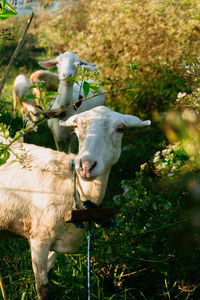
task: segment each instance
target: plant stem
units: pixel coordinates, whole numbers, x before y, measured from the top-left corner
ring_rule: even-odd
[[[12,56],[5,72],[5,74],[1,82],[0,83],[0,95],[6,82],[8,78],[9,74],[11,70],[12,64],[13,66],[14,61],[22,47],[25,39],[26,34],[28,30],[34,15],[33,11],[32,13],[26,27],[22,37],[17,46]]]
[[[47,121],[48,119],[52,118],[56,118],[56,115],[58,115],[63,112],[68,110],[69,109],[74,107],[80,100],[77,100],[76,102],[64,108],[58,110],[42,111],[40,112],[44,114],[48,117],[46,119],[46,117],[39,121],[34,124],[34,126],[26,130],[26,128],[23,133],[12,140],[9,144],[5,145],[0,150],[3,151],[6,149],[9,149],[11,145],[17,141],[19,139],[23,137],[28,133],[29,133],[35,129],[33,128],[35,128],[40,125]],[[106,94],[111,93],[119,92],[120,91],[124,91],[133,88],[120,88],[122,89],[117,89],[106,92],[99,93],[89,97],[82,100],[82,102],[84,102],[97,96]]]
[[[7,300],[6,293],[4,288],[2,278],[0,274],[0,287],[2,294],[3,300]]]
[[[80,100],[77,100],[76,102],[72,104],[65,108],[63,108],[56,110],[58,109],[47,111],[43,111],[41,112],[48,115],[49,113],[50,115],[53,114],[53,119],[56,115],[68,110],[69,109],[74,107]],[[105,92],[98,93],[82,100],[80,101],[84,102],[91,99],[101,95],[113,93],[127,90],[133,89],[133,87],[132,87],[130,88],[122,88],[109,91]],[[134,87],[135,88],[137,88],[137,86]]]

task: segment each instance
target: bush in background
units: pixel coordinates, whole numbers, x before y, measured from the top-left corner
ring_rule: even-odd
[[[183,75],[185,63],[190,63],[199,55],[200,5],[198,0],[189,1],[185,0],[171,1],[143,1],[117,0],[110,6],[106,0],[99,1],[95,0],[90,1],[82,0],[68,7],[63,8],[52,15],[44,10],[34,17],[26,44],[26,51],[29,57],[36,57],[41,55],[31,52],[31,48],[46,49],[46,57],[51,58],[65,51],[73,51],[86,60],[96,63],[101,72],[102,77],[106,82],[105,89],[119,88],[128,86],[129,81],[139,87],[126,93],[111,95],[107,97],[107,104],[112,108],[128,113],[138,114],[142,117],[151,114],[153,110],[165,111],[171,102],[175,101],[177,93],[190,90],[190,84],[187,84]],[[16,27],[17,18],[13,18],[11,22],[4,23],[18,39],[21,28]],[[134,75],[127,66],[131,63],[139,63]],[[13,42],[4,41],[4,49]],[[33,63],[33,69],[38,68]]]

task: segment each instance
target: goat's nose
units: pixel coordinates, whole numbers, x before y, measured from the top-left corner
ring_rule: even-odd
[[[72,76],[72,74],[70,73],[63,73],[63,78],[68,79],[66,78],[71,78]]]
[[[84,161],[80,160],[80,162],[81,172],[80,172],[82,177],[89,178],[91,175],[92,170],[96,167],[97,163],[97,161],[92,161],[86,160]]]

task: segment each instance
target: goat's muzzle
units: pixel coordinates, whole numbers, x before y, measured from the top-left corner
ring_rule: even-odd
[[[79,173],[81,177],[85,180],[90,180],[94,178],[93,174],[92,173],[92,172],[95,168],[97,164],[97,161],[83,160],[85,161],[81,160],[80,161],[80,169]]]

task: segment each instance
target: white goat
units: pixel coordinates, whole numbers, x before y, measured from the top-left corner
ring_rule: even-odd
[[[119,158],[121,151],[121,146],[122,132],[124,127],[146,126],[150,125],[150,121],[142,121],[135,116],[125,115],[115,112],[103,106],[101,106],[71,117],[66,121],[60,121],[60,125],[65,127],[73,126],[78,137],[79,143],[79,155],[67,154],[34,145],[24,144],[25,149],[32,155],[31,170],[24,168],[17,162],[10,164],[11,157],[8,162],[0,168],[0,231],[8,230],[12,232],[28,239],[31,247],[32,263],[36,284],[38,299],[42,300],[47,299],[47,295],[48,271],[53,267],[55,260],[55,252],[69,253],[73,253],[78,250],[82,240],[84,229],[78,229],[72,224],[66,224],[64,221],[64,214],[73,208],[73,190],[72,175],[70,170],[70,161],[74,158],[77,177],[76,184],[77,198],[79,207],[82,207],[82,202],[88,200],[97,205],[101,203],[104,197],[111,166],[116,163]]]
[[[29,80],[25,75],[21,74],[16,77],[16,78],[14,82],[13,93],[13,101],[14,115],[16,115],[16,109],[19,101],[21,108],[22,117],[25,118],[27,117],[33,120],[33,121],[37,121],[39,116],[41,112],[36,106],[35,108],[36,103],[35,102],[32,98],[24,100],[24,99],[27,95],[32,93],[32,89],[28,89],[32,86]]]
[[[47,91],[57,91],[58,89],[59,83],[58,74],[44,70],[38,70],[34,72],[33,72],[30,77],[30,82],[32,86],[34,84],[32,83],[37,83],[41,81],[44,81],[44,85]],[[33,88],[33,94],[37,97],[35,101],[36,101],[37,105],[40,105],[39,99],[40,97],[40,92],[37,88]]]
[[[81,90],[78,84],[65,80],[76,76],[77,72],[77,65],[87,69],[91,69],[91,70],[95,68],[95,64],[94,64],[81,60],[78,56],[71,52],[66,52],[56,57],[58,58],[49,61],[39,62],[40,66],[47,68],[51,68],[57,66],[58,70],[59,80],[60,81],[58,91],[62,95],[57,95],[53,104],[51,108],[54,109],[64,108],[68,106],[78,100],[79,95],[84,99],[83,87]],[[69,147],[69,152],[74,152],[76,144],[76,137],[71,128],[67,127],[61,127],[59,124],[59,119],[63,120],[67,120],[71,116],[90,109],[97,106],[105,104],[105,95],[100,95],[92,99],[88,100],[82,103],[76,112],[73,108],[66,111],[61,118],[56,118],[48,120],[48,125],[51,130],[53,134],[57,150],[62,151],[65,149],[64,142],[68,141]],[[92,96],[92,93],[90,92],[87,97]],[[102,89],[98,90],[103,93]],[[90,80],[91,83],[95,81]]]

